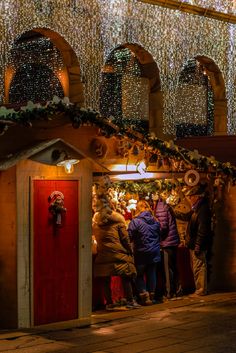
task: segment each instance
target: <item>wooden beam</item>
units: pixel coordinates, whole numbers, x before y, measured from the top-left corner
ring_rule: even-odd
[[[163,7],[184,12],[195,15],[200,15],[198,16],[206,17],[225,22],[230,23],[236,24],[236,15],[233,14],[220,12],[209,8],[205,8],[198,6],[189,4],[181,1],[175,0],[137,0],[140,2],[146,3]]]

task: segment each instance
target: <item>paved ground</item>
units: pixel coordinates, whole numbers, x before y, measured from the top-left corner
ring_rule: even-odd
[[[90,327],[82,328],[66,328],[62,330],[39,332],[33,330],[23,331],[0,331],[0,353],[45,353],[49,352],[62,353],[137,353],[145,352],[150,353],[236,353],[236,293],[222,293],[220,294],[212,294],[200,299],[192,299],[185,297],[180,300],[172,301],[148,307],[115,313],[97,312],[93,317],[93,323]]]

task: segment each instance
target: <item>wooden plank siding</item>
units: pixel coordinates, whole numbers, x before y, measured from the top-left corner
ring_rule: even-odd
[[[214,156],[216,160],[223,162],[230,162],[231,164],[236,166],[236,136],[230,135],[226,135],[228,136],[222,135],[224,136],[210,136],[192,137],[176,140],[175,143],[180,146],[192,150],[197,149],[200,154],[207,156]]]
[[[17,325],[17,268],[16,270],[17,262],[16,217],[16,168],[14,167],[5,172],[0,172],[0,188],[1,192],[0,203],[0,213],[1,217],[0,228],[0,288],[0,328],[15,328]]]

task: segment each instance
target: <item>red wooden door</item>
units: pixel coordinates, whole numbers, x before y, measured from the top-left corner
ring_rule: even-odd
[[[78,181],[52,180],[34,180],[33,184],[34,222],[33,228],[34,232],[33,249],[33,291],[34,325],[37,325],[74,319],[78,317]],[[61,192],[64,197],[64,205],[66,211],[62,212],[61,225],[56,223],[56,219],[49,210],[50,203],[48,197],[55,191]]]

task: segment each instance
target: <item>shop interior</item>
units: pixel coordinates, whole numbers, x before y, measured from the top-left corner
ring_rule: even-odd
[[[96,178],[93,186],[93,212],[102,207],[104,203],[108,202],[112,204],[113,209],[122,214],[126,221],[127,226],[135,214],[136,205],[139,200],[146,200],[150,205],[153,212],[159,198],[165,201],[171,208],[176,216],[176,222],[180,240],[180,244],[177,251],[177,264],[180,282],[184,296],[194,291],[194,282],[190,262],[189,252],[185,243],[185,239],[188,222],[178,219],[177,212],[189,213],[191,208],[185,196],[186,191],[190,188],[200,183],[205,187],[205,191],[213,211],[217,204],[217,200],[221,197],[221,182],[217,178],[213,184],[209,175],[199,173],[195,170],[190,170],[183,174],[176,175],[170,174],[162,175],[162,178],[158,177],[149,179],[143,176],[134,178],[134,176],[129,174],[118,175],[104,176]],[[102,310],[104,307],[104,302],[103,291],[99,283],[99,278],[93,278],[93,311]],[[112,286],[113,300],[118,301],[122,300],[123,291],[122,289],[120,277],[112,277]],[[157,281],[156,296],[161,298],[164,285],[164,275],[161,263],[157,270]],[[96,256],[96,240],[93,236],[92,244],[93,250],[93,262]],[[212,222],[214,223],[214,210]],[[212,231],[215,225],[212,223]]]

